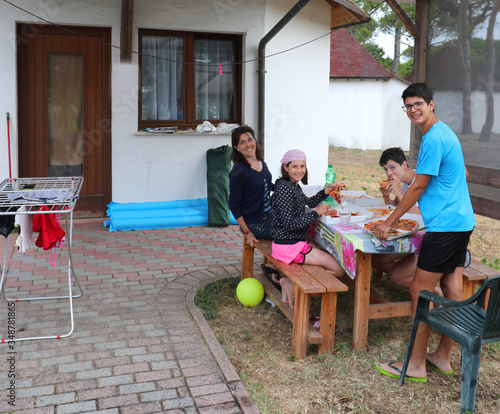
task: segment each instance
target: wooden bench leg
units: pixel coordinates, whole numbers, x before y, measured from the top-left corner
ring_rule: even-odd
[[[299,289],[296,289],[294,311],[294,319],[292,337],[292,353],[297,359],[301,359],[305,358],[307,349],[308,321],[309,319],[309,312],[310,296]]]
[[[323,343],[320,344],[318,348],[318,353],[323,354],[329,352],[333,352],[335,331],[337,299],[337,292],[326,292],[321,297],[321,304],[320,327],[319,331],[323,337]]]
[[[251,246],[244,242],[243,243],[242,255],[242,259],[241,278],[242,280],[249,277],[253,277],[254,254],[254,247]]]
[[[468,279],[464,277],[463,280],[463,299],[467,299],[471,297],[474,293],[475,289],[475,285],[474,281],[468,280]]]

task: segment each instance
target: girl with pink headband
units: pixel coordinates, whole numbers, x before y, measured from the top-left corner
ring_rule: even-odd
[[[271,197],[272,215],[272,256],[276,259],[288,263],[308,264],[319,265],[332,272],[334,276],[339,277],[346,273],[332,255],[320,249],[312,247],[308,242],[306,236],[309,226],[319,217],[327,212],[330,206],[322,203],[336,184],[330,184],[310,198],[306,197],[298,183],[308,184],[308,174],[306,164],[306,156],[301,150],[293,149],[286,152],[281,161],[281,177],[276,181],[274,193]],[[292,283],[288,278],[284,277],[279,280],[282,290],[282,299],[293,309],[294,304]],[[306,206],[316,209],[308,213],[304,212]]]

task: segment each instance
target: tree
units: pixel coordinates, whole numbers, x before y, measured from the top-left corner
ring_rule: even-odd
[[[355,2],[373,18],[368,24],[350,26],[348,30],[370,53],[380,64],[394,74],[404,77],[408,75],[407,64],[405,64],[403,72],[399,71],[400,62],[403,55],[401,51],[402,39],[409,36],[409,34],[404,26],[390,8],[385,2],[377,3],[360,0]],[[378,33],[382,33],[389,34],[394,36],[394,59],[386,58],[383,49],[376,43],[375,38]],[[411,19],[414,19],[415,13],[415,4],[401,4],[401,6]],[[412,49],[413,45],[406,45]]]
[[[389,34],[394,36],[394,54],[393,63],[391,69],[391,73],[397,74],[402,54],[401,53],[401,46],[403,37],[412,37],[403,24],[386,3],[384,3],[381,9],[384,13],[382,17],[379,20],[379,30],[383,33]],[[413,22],[415,19],[415,4],[399,4],[405,13]]]
[[[480,134],[479,141],[489,141],[494,122],[494,86],[495,64],[496,59],[495,56],[494,31],[497,16],[500,6],[500,0],[494,0],[492,12],[489,18],[487,31],[486,44],[486,72],[485,93],[486,103],[487,105],[486,118]]]
[[[479,26],[482,25],[490,14],[495,0],[441,0],[433,9],[430,27],[433,27],[432,35],[436,38],[446,38],[453,37],[456,39],[458,48],[460,55],[463,77],[462,120],[462,134],[472,134],[472,110],[471,103],[472,89],[470,47],[470,40]]]
[[[377,29],[378,25],[377,21],[373,18],[368,22],[363,24],[351,25],[346,28],[352,36],[356,38],[357,41],[363,45],[371,43]],[[358,5],[365,10],[371,15],[370,8],[374,6],[371,2],[357,1]]]

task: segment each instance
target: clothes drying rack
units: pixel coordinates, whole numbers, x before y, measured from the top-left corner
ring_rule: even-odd
[[[83,296],[83,291],[73,268],[71,248],[72,244],[73,213],[83,182],[83,177],[47,177],[45,178],[12,178],[4,180],[0,185],[0,215],[24,215],[47,214],[59,214],[66,219],[66,244],[68,248],[68,295],[37,297],[13,298],[6,297],[4,286],[7,273],[7,260],[10,234],[6,239],[5,249],[0,284],[0,290],[5,301],[12,302],[60,299],[69,299],[69,304],[71,325],[69,333],[34,337],[11,338],[7,341],[19,341],[45,339],[57,339],[68,337],[74,329],[73,299]],[[73,295],[72,287],[72,275],[80,292]],[[43,211],[37,210],[44,205],[49,209]],[[1,343],[8,342],[4,339],[1,339]]]

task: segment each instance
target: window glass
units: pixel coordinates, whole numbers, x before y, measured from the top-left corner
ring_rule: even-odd
[[[233,54],[233,45],[231,41],[209,40],[200,39],[195,41],[195,63],[196,107],[196,117],[198,120],[211,119],[234,119],[233,104],[234,97]]]
[[[183,120],[183,87],[184,83],[183,72],[183,38],[168,36],[142,36],[142,120]]]
[[[144,29],[139,29],[140,53],[139,57],[140,71],[139,108],[139,129],[166,126],[177,126],[181,129],[194,128],[206,120],[216,124],[220,122],[241,123],[241,39],[241,35],[214,34]]]
[[[48,144],[49,150],[48,169],[50,177],[73,176],[83,176],[83,115],[84,93],[84,56],[80,54],[69,54],[49,53],[47,61],[48,85]]]

